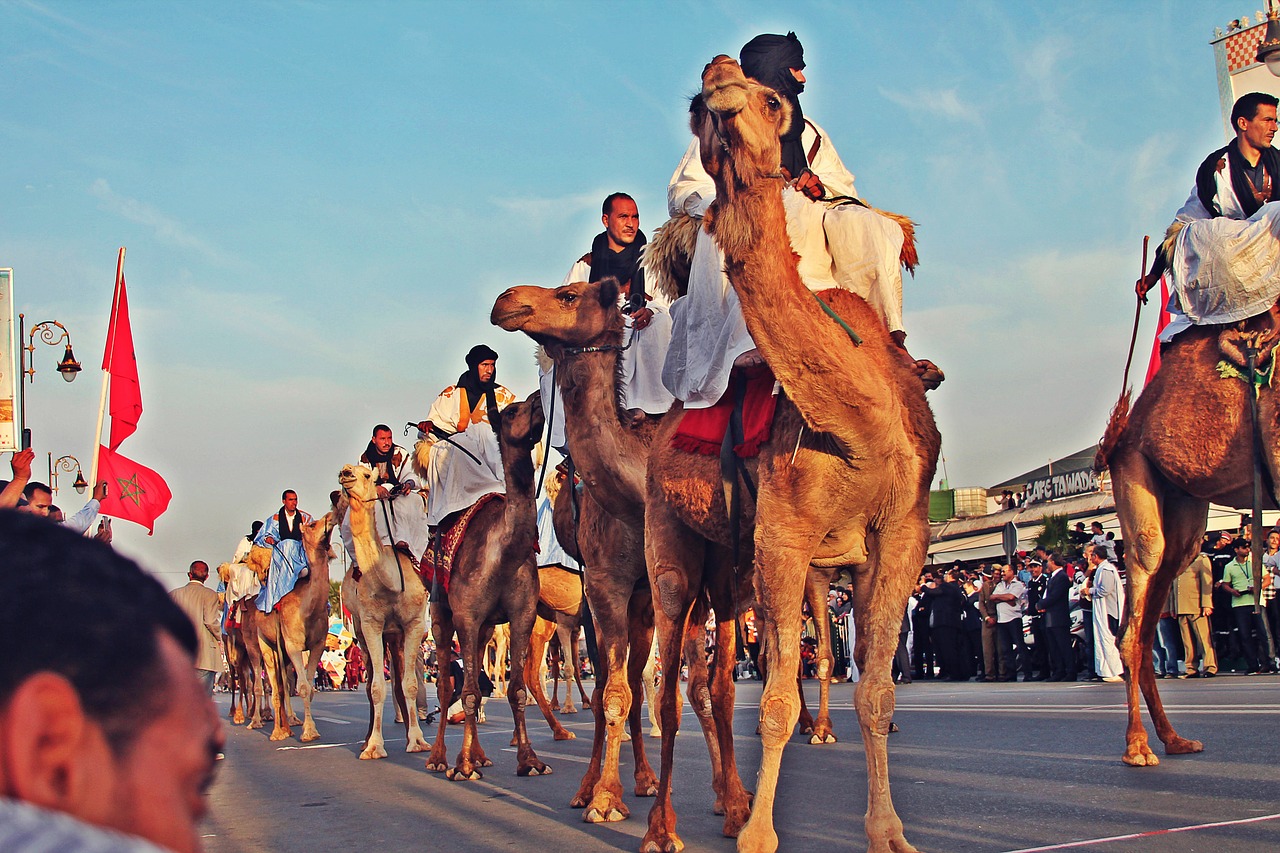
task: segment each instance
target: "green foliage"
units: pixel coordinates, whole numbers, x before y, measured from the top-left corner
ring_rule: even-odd
[[[1069,556],[1075,548],[1071,542],[1069,527],[1069,519],[1067,515],[1047,514],[1043,518],[1043,526],[1035,539],[1035,546],[1043,547],[1050,552],[1056,551]]]
[[[341,619],[341,581],[331,580],[329,592],[330,613]]]

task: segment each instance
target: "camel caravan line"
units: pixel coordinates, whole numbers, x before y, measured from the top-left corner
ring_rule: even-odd
[[[595,719],[590,763],[570,803],[589,824],[631,817],[619,767],[622,744],[632,743],[632,796],[652,798],[641,853],[682,851],[672,796],[675,740],[680,726],[679,673],[688,666],[687,697],[703,735],[712,770],[709,804],[740,851],[763,853],[779,848],[773,820],[783,750],[799,722],[815,745],[835,742],[827,703],[833,661],[825,592],[839,571],[853,577],[857,719],[866,757],[868,850],[880,853],[914,852],[890,795],[887,742],[895,705],[891,666],[907,601],[927,553],[929,492],[942,442],[924,392],[937,384],[928,364],[910,361],[869,302],[842,288],[811,293],[800,278],[779,183],[780,138],[792,122],[789,102],[720,55],[706,66],[688,121],[717,194],[703,218],[675,217],[655,234],[644,263],[651,281],[675,295],[684,291],[698,234],[713,238],[759,354],[773,415],[758,433],[730,421],[726,454],[689,451],[706,437],[692,432],[679,399],[665,415],[634,418],[622,402],[619,373],[625,325],[616,280],[510,288],[495,299],[490,322],[533,339],[552,366],[577,482],[566,481],[553,500],[557,540],[585,568],[585,577],[554,567],[538,569],[533,450],[545,428],[540,393],[507,407],[496,420],[506,494],[468,509],[467,530],[447,559],[433,554],[427,583],[410,557],[380,542],[374,523],[374,474],[365,466],[342,467],[340,500],[302,533],[311,571],[271,614],[246,612],[230,650],[254,672],[263,660],[272,682],[275,739],[289,737],[292,718],[282,659],[293,662],[304,706],[303,741],[319,737],[311,717],[311,680],[324,638],[328,532],[348,516],[359,568],[344,579],[343,592],[369,665],[370,724],[360,758],[383,758],[384,658],[410,752],[430,752],[424,765],[452,780],[477,780],[492,763],[478,741],[479,673],[496,630],[510,649],[509,685],[517,775],[547,775],[525,729],[525,705],[535,700],[557,740],[574,737],[556,719],[541,684],[542,651],[556,630],[576,674],[576,624],[585,594],[599,642],[598,668],[588,705]],[[1232,329],[1204,327],[1179,339],[1131,413],[1123,400],[1108,427],[1099,460],[1111,465],[1121,525],[1134,547],[1124,639],[1130,718],[1126,763],[1155,765],[1137,709],[1140,688],[1168,753],[1202,749],[1173,732],[1154,686],[1151,649],[1157,617],[1173,577],[1189,562],[1204,529],[1206,501],[1247,504],[1253,432],[1240,418],[1210,430],[1188,412],[1248,412],[1248,389],[1243,382],[1205,382],[1224,353],[1259,350],[1270,359],[1277,325],[1264,317]],[[737,622],[750,607],[757,614],[765,682],[757,720],[764,752],[750,792],[737,765],[733,727]],[[459,695],[465,722],[461,747],[452,762],[445,753],[445,716],[431,744],[419,725],[426,708],[420,647],[428,622],[441,660],[436,695],[443,710]],[[810,717],[798,686],[803,606],[808,601],[820,630],[818,716]],[[647,757],[640,701],[655,648],[662,670],[652,731],[662,739],[657,773]],[[1257,403],[1265,447],[1275,448],[1276,399],[1264,383]],[[235,707],[236,720],[261,725],[264,692],[258,684]],[[461,685],[448,675],[455,635],[465,667]],[[893,217],[904,228],[903,265],[915,263],[910,221]],[[707,617],[715,619],[713,655],[704,655]],[[252,551],[247,562],[263,579],[267,558]],[[1280,473],[1280,456],[1264,459],[1272,477]],[[244,569],[223,566],[229,588]]]

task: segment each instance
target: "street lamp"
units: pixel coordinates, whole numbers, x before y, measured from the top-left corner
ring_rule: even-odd
[[[1256,58],[1258,62],[1265,63],[1273,75],[1280,76],[1280,15],[1277,10],[1276,0],[1268,0],[1267,25],[1263,39],[1257,49]]]
[[[74,456],[65,455],[53,461],[51,453],[49,453],[49,479],[52,493],[56,494],[58,490],[57,481],[57,474],[59,470],[69,473],[73,470],[77,473],[72,486],[78,494],[84,494],[88,485],[82,474],[80,464]]]
[[[43,321],[33,326],[28,334],[25,327],[25,314],[19,314],[20,393],[22,441],[24,447],[29,446],[29,438],[26,426],[25,388],[27,383],[34,381],[35,368],[31,365],[35,349],[35,340],[38,332],[42,342],[52,346],[65,342],[64,356],[55,368],[68,383],[74,381],[76,374],[82,370],[80,363],[74,358],[69,331],[58,321]],[[24,337],[29,341],[26,345],[20,345]]]

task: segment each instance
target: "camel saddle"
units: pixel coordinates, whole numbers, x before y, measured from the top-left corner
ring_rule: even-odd
[[[709,408],[685,409],[675,435],[671,439],[673,447],[691,453],[714,456],[719,456],[736,402],[734,391],[738,375],[746,375],[746,388],[742,403],[743,442],[734,446],[734,451],[739,458],[749,458],[757,455],[762,444],[769,440],[778,397],[774,393],[776,379],[769,367],[763,364],[734,368],[728,388],[717,403]]]
[[[505,500],[505,496],[497,493],[489,493],[484,495],[467,509],[444,519],[435,532],[427,549],[418,563],[417,569],[424,584],[428,590],[433,589],[436,578],[447,596],[453,560],[462,541],[471,520],[481,508],[494,499]]]

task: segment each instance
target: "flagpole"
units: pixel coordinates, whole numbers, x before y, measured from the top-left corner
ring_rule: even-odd
[[[118,255],[117,268],[109,326],[107,345],[107,354],[108,362],[103,372],[102,388],[93,448],[90,483],[91,489],[96,490],[98,481],[99,451],[107,401],[110,378],[110,371],[114,348],[111,344],[111,338],[113,331],[111,324],[114,319],[119,300],[126,247],[120,247]]]

